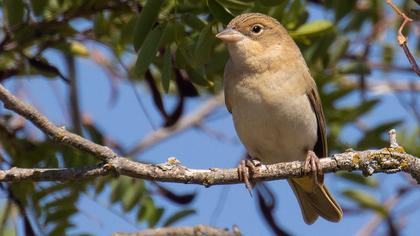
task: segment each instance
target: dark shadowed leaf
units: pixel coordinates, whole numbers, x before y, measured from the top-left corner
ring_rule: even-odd
[[[225,25],[227,25],[234,17],[230,11],[228,10],[223,6],[216,0],[207,0],[207,5],[212,16]]]
[[[183,218],[187,217],[196,213],[196,210],[192,209],[184,209],[179,211],[178,211],[173,214],[167,218],[163,224],[163,228],[164,227],[170,226],[178,221],[183,219]]]
[[[159,194],[160,194],[169,200],[175,203],[183,205],[188,204],[190,204],[194,199],[196,195],[196,193],[181,194],[177,194],[167,188],[163,187],[161,184],[157,183],[155,184],[158,189]]]
[[[171,53],[170,46],[165,47],[165,51],[163,59],[163,65],[161,74],[162,74],[161,78],[162,82],[162,87],[165,93],[168,93],[171,79],[173,75],[172,61],[172,57]]]

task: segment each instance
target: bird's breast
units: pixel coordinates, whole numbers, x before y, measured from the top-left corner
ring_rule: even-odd
[[[259,158],[262,162],[267,164],[287,161],[304,160],[308,150],[313,148],[317,139],[317,121],[309,100],[304,90],[295,86],[297,81],[280,79],[275,79],[262,75],[257,78],[251,78],[247,75],[245,79],[238,78],[225,88],[231,90],[227,94],[231,109],[236,130],[242,142],[251,156],[255,158]]]

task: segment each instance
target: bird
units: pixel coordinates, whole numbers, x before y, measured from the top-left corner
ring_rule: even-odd
[[[340,206],[323,183],[323,176],[318,157],[327,157],[326,122],[317,86],[298,47],[287,31],[276,19],[261,13],[245,13],[232,19],[225,29],[215,36],[226,45],[229,55],[224,71],[224,90],[226,107],[232,115],[234,126],[239,138],[252,159],[258,160],[263,164],[270,164],[293,161],[305,161],[305,170],[311,171],[313,175],[299,178],[289,178],[288,181],[299,203],[305,224],[313,224],[320,216],[328,221],[337,222],[341,220],[343,212]],[[248,188],[255,187],[250,182],[251,173],[256,163],[248,160],[241,163],[238,169],[240,178],[246,183]]]

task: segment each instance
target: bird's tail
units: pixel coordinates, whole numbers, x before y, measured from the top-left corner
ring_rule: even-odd
[[[298,200],[305,223],[310,224],[314,223],[317,219],[319,215],[329,221],[336,222],[340,221],[342,217],[343,213],[341,208],[325,186],[322,184],[316,185],[311,177],[303,177],[301,178],[293,178],[288,180],[288,181],[294,192]]]

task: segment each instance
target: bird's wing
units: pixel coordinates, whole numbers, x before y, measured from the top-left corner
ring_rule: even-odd
[[[306,81],[310,81],[310,85],[308,90],[307,91],[307,95],[310,101],[312,108],[314,111],[316,115],[318,127],[317,131],[318,137],[317,141],[314,148],[314,152],[316,153],[318,157],[324,157],[328,156],[327,136],[326,133],[326,121],[323,110],[321,101],[315,81],[311,78],[310,78]]]
[[[228,82],[229,78],[230,78],[234,75],[232,75],[232,69],[231,71],[232,66],[228,65],[232,62],[229,59],[225,66],[224,73],[224,94],[226,107],[229,112],[232,113],[230,102],[229,90],[230,90]]]

